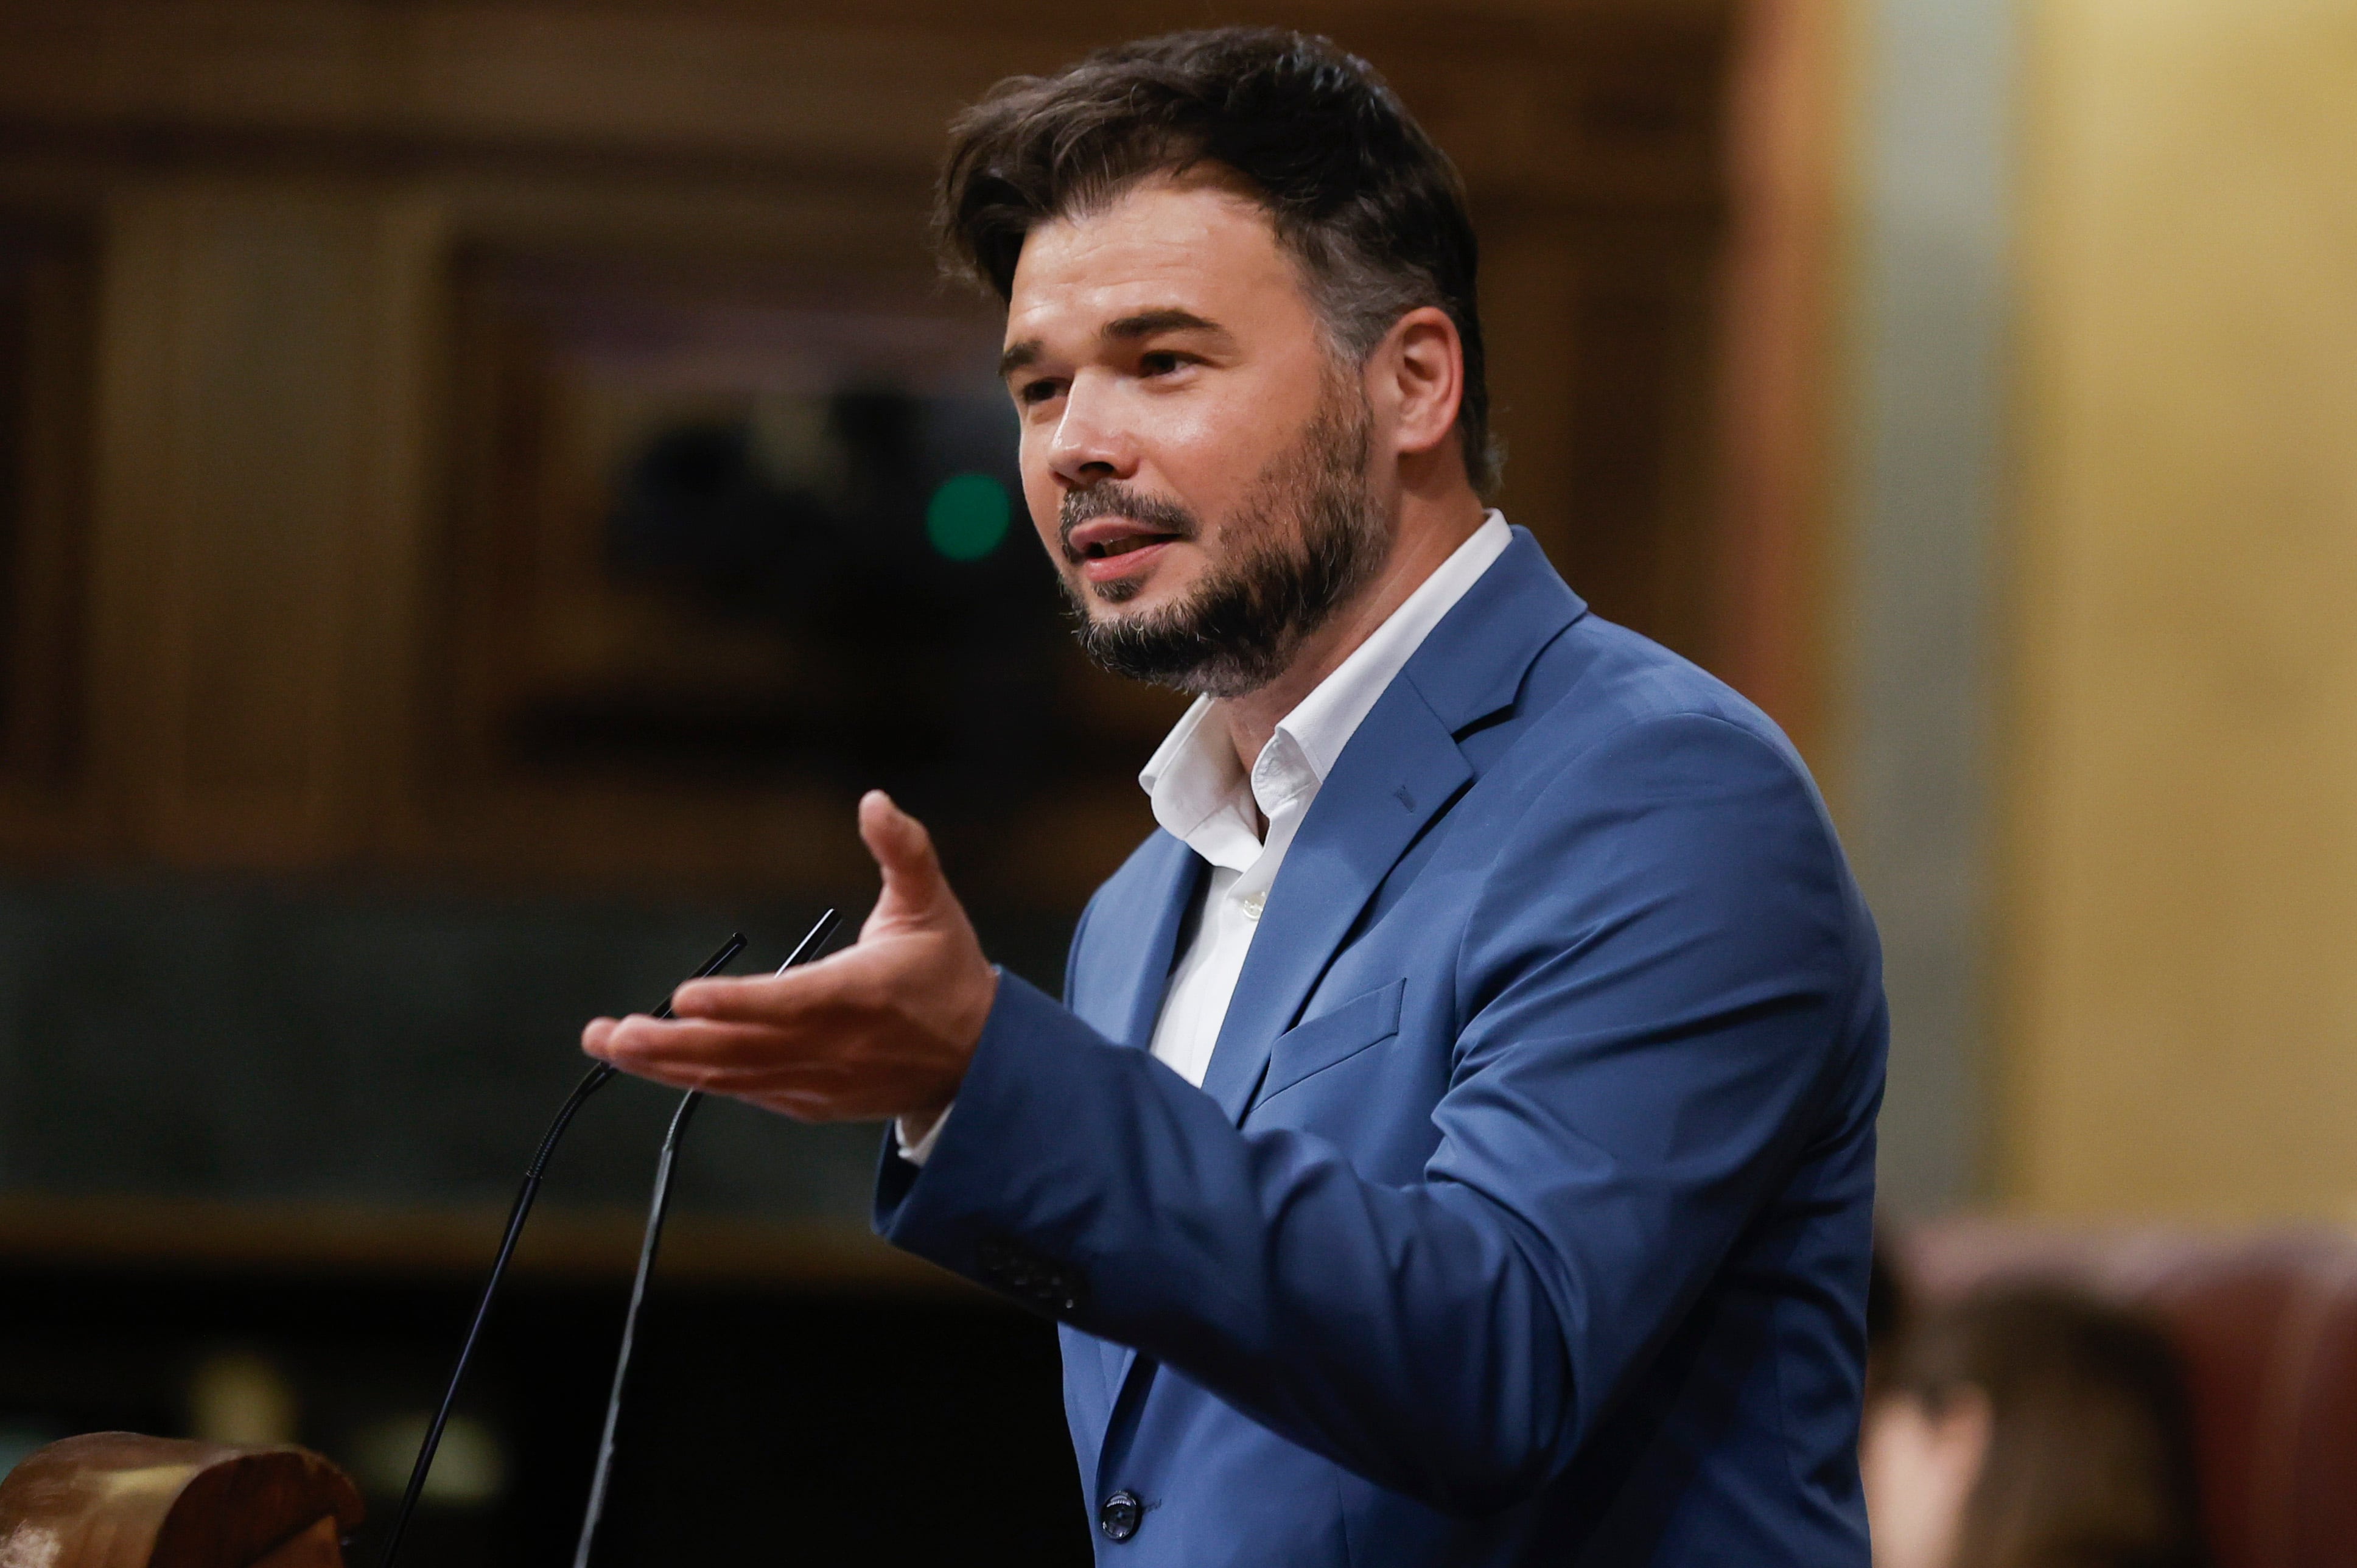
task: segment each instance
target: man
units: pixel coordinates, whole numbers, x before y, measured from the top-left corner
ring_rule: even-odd
[[[1855,1455],[1884,1015],[1872,929],[1802,764],[1765,717],[1698,670],[1586,612],[1534,545],[1479,499],[1492,477],[1470,231],[1455,173],[1368,68],[1321,40],[1258,30],[1165,37],[1001,88],[955,124],[939,215],[947,253],[1007,300],[1005,368],[1031,514],[1103,663],[1200,696],[1142,775],[1161,828],[1096,895],[1074,936],[1062,1006],[988,965],[918,825],[877,794],[859,811],[885,889],[856,947],[791,975],[683,986],[674,1021],[593,1022],[586,1048],[628,1069],[810,1119],[894,1117],[875,1208],[884,1236],[1060,1319],[1068,1413],[1102,1563],[1173,1564],[1866,1563]]]

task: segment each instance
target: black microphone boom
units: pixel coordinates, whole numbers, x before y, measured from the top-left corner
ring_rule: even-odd
[[[574,1568],[587,1568],[605,1504],[625,1385],[635,1346],[636,1331],[670,1202],[673,1167],[684,1132],[704,1095],[693,1090],[682,1096],[660,1154],[649,1213],[629,1303],[602,1430],[601,1439],[576,1548]],[[833,935],[838,922],[838,911],[829,908],[780,966],[779,973],[816,957]]]
[[[601,1062],[590,1069],[571,1092],[550,1126],[530,1165],[510,1214],[503,1238],[482,1291],[445,1392],[426,1432],[390,1532],[381,1568],[392,1568],[406,1528],[419,1500],[470,1359],[476,1348],[499,1285],[507,1268],[554,1149],[582,1104],[616,1074],[614,1067]],[[743,950],[747,939],[737,932],[695,972],[692,978],[704,978],[718,972]],[[652,1015],[666,1018],[673,1014],[668,997]]]

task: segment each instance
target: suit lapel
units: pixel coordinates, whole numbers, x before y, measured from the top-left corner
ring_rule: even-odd
[[[1274,1038],[1287,1026],[1367,898],[1426,824],[1471,773],[1451,738],[1409,683],[1394,683],[1367,716],[1312,806],[1273,886],[1201,1087],[1222,1105],[1232,1122],[1241,1120],[1263,1075]],[[1140,1357],[1131,1347],[1099,1341],[1108,1387],[1115,1396],[1107,1428],[1111,1431]],[[1148,1044],[1163,985],[1156,984],[1143,1007],[1137,1044]],[[1157,977],[1166,976],[1176,939],[1175,924],[1165,939]]]
[[[1218,1101],[1232,1121],[1242,1121],[1261,1080],[1274,1039],[1293,1025],[1314,985],[1383,876],[1471,773],[1451,736],[1411,682],[1395,680],[1361,724],[1314,801],[1284,860],[1228,1008],[1202,1088]]]
[[[1149,1047],[1187,913],[1196,897],[1207,863],[1178,839],[1158,832],[1145,847],[1135,877],[1125,878],[1119,891],[1111,890],[1090,919],[1090,927],[1118,945],[1143,932],[1143,945],[1114,947],[1112,959],[1089,961],[1084,972],[1107,976],[1102,987],[1090,984],[1078,1012],[1083,1020],[1117,1044],[1145,1050]],[[1112,1341],[1095,1340],[1107,1391],[1107,1423],[1136,1352]]]
[[[1534,658],[1586,608],[1555,575],[1527,532],[1516,528],[1509,547],[1431,632],[1352,735],[1287,851],[1229,1006],[1202,1088],[1239,1123],[1257,1093],[1275,1039],[1297,1023],[1307,999],[1384,876],[1472,774],[1454,737],[1459,729],[1510,705]]]
[[[1088,983],[1076,1009],[1082,1019],[1115,1043],[1147,1047],[1167,985],[1179,934],[1200,883],[1205,863],[1180,841],[1158,832],[1145,846],[1135,877],[1126,877],[1091,917],[1090,926],[1114,945],[1105,960],[1085,955],[1084,976],[1103,976],[1101,983]]]
[[[1239,1123],[1253,1103],[1276,1036],[1291,1026],[1371,897],[1417,837],[1472,776],[1455,733],[1510,705],[1539,651],[1585,611],[1525,531],[1517,528],[1509,549],[1444,618],[1354,732],[1288,849],[1230,1004],[1202,1087]],[[1092,923],[1153,933],[1142,961],[1109,995],[1106,1017],[1085,1015],[1103,1032],[1116,1011],[1125,1019],[1127,1043],[1148,1047],[1184,918],[1200,887],[1205,863],[1172,838],[1134,897],[1118,913],[1108,907]],[[1128,1408],[1141,1402],[1155,1362],[1128,1347],[1099,1340],[1108,1390],[1114,1394],[1105,1429],[1109,1440]]]

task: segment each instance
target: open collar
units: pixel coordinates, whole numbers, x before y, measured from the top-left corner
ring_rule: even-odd
[[[1289,846],[1228,1008],[1203,1086],[1237,1122],[1250,1109],[1275,1038],[1297,1023],[1302,1009],[1368,901],[1405,851],[1473,777],[1455,737],[1468,726],[1512,704],[1534,660],[1585,610],[1525,531],[1515,529],[1509,546],[1432,629],[1359,724]]]
[[[1138,775],[1159,825],[1213,865],[1243,872],[1256,859],[1264,845],[1253,824],[1254,808],[1273,824],[1288,814],[1286,808],[1318,792],[1369,712],[1437,628],[1512,545],[1514,533],[1493,509],[1480,526],[1282,721],[1248,776],[1239,763],[1210,698],[1198,698],[1169,733]]]

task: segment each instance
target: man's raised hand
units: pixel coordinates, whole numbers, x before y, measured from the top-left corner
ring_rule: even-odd
[[[942,872],[927,831],[878,790],[860,800],[859,829],[883,875],[883,891],[853,948],[779,975],[690,981],[674,992],[674,1018],[596,1019],[584,1028],[584,1050],[630,1073],[677,1087],[726,1094],[804,1121],[907,1119],[927,1126],[954,1096],[996,996],[996,978]]]

